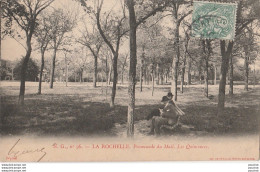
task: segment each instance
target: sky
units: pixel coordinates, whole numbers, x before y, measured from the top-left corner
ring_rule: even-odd
[[[25,40],[19,40],[19,44],[15,39],[9,37],[5,37],[5,38],[2,42],[2,55],[2,59],[13,61],[15,61],[25,55],[26,51],[24,47],[25,47]],[[74,2],[76,1],[68,0],[56,0],[50,5],[52,6],[48,8],[64,8],[68,10],[77,11],[80,18],[83,14],[86,18],[85,13],[79,3]],[[103,6],[102,11],[107,11],[111,9],[113,9],[118,12],[120,10],[116,10],[120,8],[120,1],[118,0],[105,0]],[[128,41],[125,40],[124,43],[121,47],[121,52],[129,51],[128,50]],[[40,55],[38,51],[34,49],[33,50],[31,57],[32,55],[32,58],[40,59]],[[74,30],[74,34],[78,34],[80,26],[84,24],[81,22],[86,22],[84,21],[80,21],[78,25],[80,25],[75,29]],[[24,45],[22,47],[21,43],[22,44]],[[23,33],[23,31],[20,32]],[[47,55],[48,57],[48,52]],[[50,57],[50,52],[49,55]]]
[[[25,55],[26,52],[24,47],[18,43],[15,39],[7,37],[2,41],[2,59],[13,61],[15,61]],[[74,1],[70,0],[56,0],[51,6],[50,8],[64,8],[68,10],[77,11],[79,14],[80,17],[83,13],[85,16],[85,13],[79,4]],[[104,3],[102,11],[108,11],[112,9],[118,12],[121,6],[120,1],[121,0],[105,0]],[[129,52],[129,45],[128,40],[123,40],[123,43],[120,49],[120,52],[123,53]],[[165,18],[161,23],[165,26],[169,27],[173,26],[172,20],[168,18]],[[34,50],[32,53],[32,58],[39,59],[40,59],[40,55],[38,51]],[[85,18],[86,21],[83,20],[79,22],[79,27],[75,28],[74,31],[75,36],[79,31],[80,25],[81,25],[89,19]],[[256,63],[256,69],[260,71],[260,58]],[[25,40],[22,40],[18,42],[22,43],[21,44],[25,45]],[[51,52],[50,52],[46,54],[47,56],[51,57]],[[241,61],[239,65],[243,65],[243,61]]]

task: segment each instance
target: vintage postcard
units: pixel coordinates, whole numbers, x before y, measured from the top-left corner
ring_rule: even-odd
[[[222,1],[162,0],[158,1],[148,0],[1,0],[1,20],[0,119],[0,162],[54,162],[127,161],[259,161],[260,87],[260,4],[258,0],[246,1],[230,0]]]

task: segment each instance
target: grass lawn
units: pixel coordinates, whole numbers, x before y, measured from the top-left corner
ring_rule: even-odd
[[[91,83],[70,83],[66,88],[64,83],[54,83],[54,89],[49,89],[47,84],[43,82],[42,95],[37,95],[38,83],[34,82],[27,82],[26,86],[25,105],[22,107],[17,104],[19,91],[19,82],[6,82],[0,81],[0,90],[1,100],[0,104],[1,126],[1,135],[25,135],[27,134],[41,136],[47,135],[56,136],[74,136],[101,135],[105,136],[118,135],[114,129],[115,124],[125,124],[127,117],[127,102],[128,98],[126,85],[122,86],[118,86],[115,102],[116,106],[114,110],[110,109],[109,104],[111,89],[109,86],[106,90],[105,84],[99,83],[97,88],[91,87]],[[184,125],[192,126],[194,131],[200,131],[204,133],[221,135],[226,134],[242,134],[257,133],[259,130],[259,108],[260,86],[254,88],[251,86],[249,92],[243,91],[243,86],[235,85],[233,96],[226,95],[226,101],[225,116],[217,118],[216,113],[218,86],[209,85],[209,93],[214,99],[208,99],[203,96],[203,85],[186,86],[183,94],[179,93],[178,102],[176,102],[179,106],[186,114],[181,121]],[[162,96],[168,94],[169,86],[156,86],[154,96],[151,95],[151,89],[145,85],[142,93],[140,93],[139,88],[136,89],[136,110],[135,121],[143,121],[150,111],[161,106],[160,101]]]

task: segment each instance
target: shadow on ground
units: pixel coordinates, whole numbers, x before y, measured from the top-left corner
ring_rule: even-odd
[[[115,109],[111,109],[106,101],[88,101],[90,95],[60,95],[50,94],[38,95],[32,94],[26,95],[24,107],[16,104],[18,100],[16,96],[2,96],[0,104],[1,126],[1,135],[13,135],[34,134],[40,136],[48,135],[55,136],[84,136],[88,135],[111,136],[120,135],[116,127],[124,126],[122,131],[126,133],[127,106],[121,104],[116,105]],[[232,96],[227,96],[227,104],[232,104],[236,106],[225,107],[225,116],[219,117],[216,116],[216,98],[211,100],[204,98],[195,99],[198,97],[190,94],[197,93],[200,89],[195,88],[194,90],[187,91],[187,96],[194,96],[194,100],[187,101],[179,105],[186,115],[182,117],[181,122],[184,126],[191,126],[192,131],[201,132],[207,134],[228,134],[237,133],[241,134],[248,133],[255,133],[259,131],[259,105],[257,102],[259,95],[259,90],[255,90],[248,92]],[[146,116],[154,109],[161,107],[159,103],[154,101],[147,104],[146,100],[139,100],[138,105],[136,107],[136,112],[135,119],[137,128],[143,135],[147,135],[149,128],[149,121],[146,121]],[[185,130],[185,132],[179,130],[179,133],[189,133],[190,130]]]

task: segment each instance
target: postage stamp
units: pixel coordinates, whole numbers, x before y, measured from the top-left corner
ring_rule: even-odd
[[[226,3],[199,1],[194,1],[194,7],[192,17],[192,36],[194,37],[206,39],[218,39],[233,40],[235,36],[236,18],[236,14],[237,4],[233,3]]]

